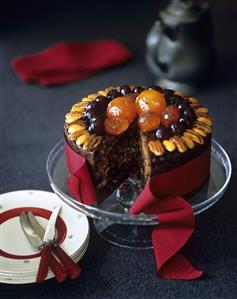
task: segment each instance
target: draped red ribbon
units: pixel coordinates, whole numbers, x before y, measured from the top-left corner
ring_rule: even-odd
[[[152,177],[136,200],[130,210],[131,214],[138,214],[142,212],[148,214],[156,214],[160,222],[155,228],[152,233],[152,239],[157,270],[161,277],[173,279],[194,279],[200,277],[203,272],[195,269],[189,261],[183,256],[177,253],[184,245],[188,240],[193,232],[195,225],[195,219],[191,205],[181,196],[190,193],[202,185],[209,176],[210,168],[210,146],[197,157],[172,170],[166,172]],[[92,180],[89,172],[85,158],[75,152],[65,140],[65,147],[67,163],[70,176],[67,181],[69,192],[77,199],[85,204],[90,205],[96,201],[96,195]]]

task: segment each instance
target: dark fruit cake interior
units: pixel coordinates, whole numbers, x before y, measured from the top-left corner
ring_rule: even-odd
[[[198,156],[211,144],[212,120],[208,113],[208,109],[201,106],[197,99],[159,86],[151,86],[147,88],[140,86],[131,86],[125,85],[118,87],[111,87],[85,97],[79,102],[73,105],[65,120],[64,132],[66,140],[72,149],[86,158],[95,187],[98,202],[102,201],[117,187],[129,177],[138,178],[144,186],[151,176],[158,175],[174,168]]]

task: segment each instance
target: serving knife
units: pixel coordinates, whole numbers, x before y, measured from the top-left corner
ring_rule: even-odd
[[[78,277],[81,271],[80,267],[71,259],[57,243],[54,243],[52,249],[53,252],[66,269],[71,279],[74,279]],[[40,224],[37,220],[33,213],[30,210],[27,214],[28,219],[32,227],[37,234],[41,239],[46,235],[47,229],[45,230]]]
[[[36,281],[40,283],[41,282],[43,282],[48,272],[48,265],[54,274],[58,282],[61,282],[65,280],[67,276],[67,272],[63,266],[57,260],[52,254],[49,259],[45,262],[41,251],[41,260],[40,265],[43,261],[45,270],[44,271],[43,276],[39,277],[38,273]],[[30,223],[26,213],[24,211],[20,216],[20,222],[23,230],[25,234],[32,246],[43,251],[46,247],[44,242],[42,238],[38,235],[35,232]],[[48,252],[50,248],[48,247],[47,251],[45,252],[48,254]],[[38,272],[39,274],[39,269]]]

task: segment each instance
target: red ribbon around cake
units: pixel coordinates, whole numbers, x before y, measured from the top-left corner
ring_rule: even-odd
[[[11,65],[23,82],[35,82],[45,86],[62,84],[77,80],[93,75],[99,71],[106,68],[123,63],[131,57],[131,51],[122,44],[113,40],[98,40],[100,41],[86,42],[82,43],[78,42],[62,42],[54,45],[38,53],[30,55],[18,57],[11,61]]]
[[[145,213],[148,215],[152,215],[156,214],[160,223],[153,229],[152,236],[152,240],[157,269],[160,276],[164,278],[186,280],[196,279],[204,273],[198,270],[189,262],[187,258],[178,253],[191,236],[195,226],[195,219],[192,207],[182,196],[190,193],[202,185],[209,176],[210,166],[210,146],[202,154],[188,162],[172,170],[166,172],[157,176],[153,176],[149,182],[145,186],[143,190],[136,200],[130,210],[131,214]],[[65,140],[66,157],[68,168],[70,175],[67,181],[69,192],[78,200],[88,205],[96,201],[96,195],[92,180],[88,170],[86,160],[72,149]]]

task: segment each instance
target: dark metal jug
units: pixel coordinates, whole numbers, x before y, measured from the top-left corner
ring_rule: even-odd
[[[172,0],[168,5],[166,9],[160,12],[157,20],[148,35],[147,40],[147,48],[146,57],[148,65],[152,71],[157,77],[157,83],[166,87],[186,92],[193,92],[197,85],[205,82],[213,69],[216,61],[216,53],[212,44],[213,30],[208,3],[197,4],[193,1],[187,0]]]

